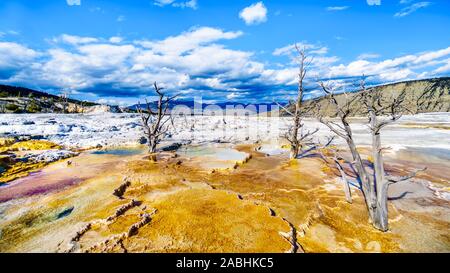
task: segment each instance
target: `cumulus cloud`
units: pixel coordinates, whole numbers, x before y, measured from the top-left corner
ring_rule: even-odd
[[[239,14],[239,17],[244,20],[247,25],[256,25],[267,21],[267,9],[264,5],[262,1],[257,3],[253,4],[248,7],[244,8]]]
[[[303,47],[308,51],[312,61],[308,71],[308,79],[331,79],[339,82],[339,86],[352,86],[355,78],[359,78],[363,75],[368,76],[368,81],[372,84],[377,84],[445,75],[450,72],[450,47],[433,51],[419,53],[402,56],[395,58],[376,61],[371,59],[380,59],[379,55],[370,53],[362,54],[354,61],[347,63],[339,63],[339,58],[336,56],[327,56],[326,53],[322,54],[314,54],[314,48],[320,48],[320,46],[308,43],[302,43]],[[277,49],[272,53],[277,56],[293,56],[293,60],[287,67],[280,69],[266,69],[263,73],[261,77],[274,84],[289,86],[295,85],[295,78],[298,71],[295,60],[295,45],[288,45]],[[310,80],[309,85],[313,86],[316,84]]]
[[[202,27],[192,29],[175,36],[171,36],[161,40],[139,41],[125,41],[119,37],[112,37],[108,39],[62,35],[53,40],[53,47],[45,52],[44,57],[37,62],[38,66],[24,67],[22,72],[2,77],[4,83],[12,82],[29,83],[56,88],[63,88],[88,93],[93,92],[101,96],[107,95],[122,96],[137,96],[148,91],[149,86],[155,81],[161,82],[169,91],[175,90],[189,93],[200,92],[204,94],[213,92],[224,92],[224,98],[231,90],[238,96],[239,92],[251,88],[247,83],[261,74],[264,69],[264,65],[252,60],[253,53],[244,51],[229,49],[217,42],[221,40],[234,39],[243,34],[238,31],[225,31],[216,28]],[[33,51],[19,45],[15,52],[11,52],[12,45],[6,43],[3,47],[9,51],[0,51],[0,60],[6,60],[6,56],[20,56],[26,63],[30,63],[35,55]],[[10,59],[8,63],[19,63],[18,59]],[[30,54],[30,59],[24,58]]]
[[[234,31],[226,32],[220,29],[208,27],[201,27],[199,28],[194,28],[188,31],[176,36],[171,36],[163,40],[157,41],[139,41],[135,42],[146,48],[151,48],[155,51],[159,53],[172,54],[179,54],[193,49],[204,44],[210,43],[216,41],[226,39],[224,40],[234,39],[244,34],[240,31],[232,32]]]
[[[226,31],[221,29],[208,27],[197,27],[173,36],[158,40],[149,40],[129,41],[121,37],[100,38],[76,36],[65,34],[53,40],[49,49],[39,51],[17,43],[7,42],[0,42],[0,83],[14,84],[48,90],[65,89],[87,94],[95,93],[99,99],[106,98],[120,100],[126,96],[128,101],[148,93],[152,83],[157,80],[167,91],[180,93],[187,97],[202,96],[206,99],[211,98],[242,100],[251,98],[255,100],[272,100],[270,96],[279,97],[295,93],[296,77],[298,72],[294,43],[273,50],[274,58],[279,58],[283,65],[270,64],[256,60],[258,55],[252,52],[228,48],[220,42],[231,39],[238,39],[243,33],[239,31]],[[298,45],[306,49],[313,58],[308,71],[308,85],[314,85],[315,79],[331,79],[343,86],[363,74],[368,75],[371,83],[380,83],[450,74],[450,47],[432,51],[406,55],[384,60],[373,54],[362,54],[354,61],[342,62],[338,56],[331,55],[326,45],[303,42]],[[286,57],[292,61],[285,62]]]
[[[30,62],[34,60],[39,54],[38,52],[25,46],[16,43],[10,42],[0,42],[0,69],[11,68],[16,68],[20,67],[25,66]]]
[[[399,12],[395,13],[394,17],[403,17],[408,15],[418,10],[419,9],[427,7],[432,3],[430,2],[417,2],[400,10]]]
[[[421,70],[428,67],[434,67],[436,64],[436,60],[450,55],[450,47],[440,50],[422,53],[413,55],[413,54],[391,59],[383,60],[379,62],[373,62],[366,60],[359,60],[351,62],[347,65],[341,64],[340,65],[331,67],[328,75],[332,77],[339,76],[356,76],[364,74],[376,76],[380,81],[393,81],[404,80],[410,78],[416,78]]]

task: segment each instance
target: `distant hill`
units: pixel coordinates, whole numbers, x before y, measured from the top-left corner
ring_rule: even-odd
[[[406,98],[403,107],[409,110],[403,114],[434,112],[450,112],[450,77],[442,77],[438,78],[419,80],[414,80],[389,84],[368,88],[369,92],[376,89],[381,90],[382,96],[396,96],[405,89],[406,93]],[[334,115],[334,110],[328,107],[328,100],[322,97],[304,102],[307,108],[312,102],[319,103],[323,112],[323,115],[328,116]],[[354,107],[353,116],[359,115],[359,111],[355,110],[363,108],[362,102],[355,101]],[[345,99],[344,94],[337,94],[336,97],[338,103],[343,103]],[[289,104],[286,108],[290,111],[295,110],[294,105]],[[357,95],[360,91],[356,91],[347,94],[349,97]],[[285,110],[281,110],[281,115],[284,116],[288,115]]]
[[[4,85],[0,85],[0,113],[78,113],[103,112],[122,112],[117,106],[100,105],[96,103],[86,101],[82,101],[69,98],[64,99],[59,96],[54,95],[40,91],[34,90],[27,88]]]

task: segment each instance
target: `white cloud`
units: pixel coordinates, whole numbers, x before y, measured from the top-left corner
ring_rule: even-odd
[[[240,96],[238,95],[234,92],[233,92],[229,94],[225,97],[229,100],[231,100],[236,98]]]
[[[192,0],[184,2],[177,3],[177,2],[173,4],[174,7],[187,8],[197,9],[198,8],[197,3],[197,1],[195,0]]]
[[[279,48],[278,48],[273,51],[273,55],[278,56],[287,55],[291,55],[296,52],[296,45],[297,45],[299,49],[303,49],[309,51],[309,53],[314,54],[324,54],[328,52],[328,48],[323,46],[308,43],[304,42],[299,42],[297,43],[292,44]]]
[[[417,64],[427,62],[429,62],[445,56],[450,55],[450,47],[440,50],[423,53],[415,59],[414,63]]]
[[[371,6],[374,5],[381,5],[381,0],[367,0],[367,4]]]
[[[69,6],[78,5],[78,6],[81,5],[81,0],[66,0],[66,1]]]
[[[173,4],[171,3],[175,2],[175,0],[155,0],[154,3],[155,5],[159,6],[163,6]]]
[[[318,54],[320,55],[328,53],[328,47],[322,47],[314,49],[313,49],[309,52],[312,54]]]
[[[38,66],[29,66],[23,69],[23,73],[18,73],[7,80],[1,80],[5,83],[10,82],[31,83],[35,85],[50,86],[85,92],[90,92],[93,88],[97,94],[104,88],[107,96],[113,90],[133,90],[129,92],[141,92],[138,90],[146,89],[155,81],[160,82],[170,90],[177,90],[185,92],[196,92],[196,90],[226,90],[234,92],[239,95],[234,85],[240,85],[242,79],[258,77],[264,69],[264,64],[250,60],[254,53],[229,49],[222,45],[214,43],[220,40],[236,38],[243,34],[239,31],[235,32],[225,31],[215,28],[201,27],[161,40],[132,42],[125,41],[119,37],[112,37],[108,39],[85,37],[62,35],[58,37],[57,42],[69,43],[70,47],[58,47],[50,49],[45,53],[45,57],[38,62]],[[5,52],[0,51],[0,61],[10,55],[23,57],[29,55],[24,46],[21,50],[13,53],[9,50]],[[5,48],[11,49],[11,45],[4,45]],[[18,63],[15,58],[9,63]],[[28,60],[27,64],[31,64],[32,60]]]
[[[400,10],[399,12],[395,13],[394,17],[403,17],[408,15],[418,10],[418,9],[427,7],[427,6],[431,5],[431,2],[417,2],[419,3],[415,3]]]
[[[436,65],[436,60],[450,55],[450,47],[440,50],[399,57],[392,59],[383,60],[379,62],[373,62],[365,60],[360,60],[354,61],[346,65],[341,64],[337,66],[331,67],[329,72],[331,77],[338,76],[356,76],[364,74],[369,75],[378,75],[383,80],[387,80],[392,81],[401,80],[418,75],[419,71],[428,67],[432,67]]]
[[[438,73],[450,72],[450,58],[445,60],[446,63],[442,66],[441,66],[434,70],[435,73],[440,74]]]
[[[124,40],[122,38],[117,36],[114,36],[109,38],[109,42],[114,43],[120,43]]]
[[[16,43],[10,42],[0,42],[0,68],[3,69],[15,68],[25,66],[27,65],[37,57],[40,56],[38,52],[25,46]]]
[[[84,44],[97,42],[98,40],[97,38],[89,37],[83,37],[65,34],[53,39],[54,42],[62,42],[75,45],[78,44]]]
[[[379,58],[380,56],[379,54],[371,53],[362,53],[364,54],[360,54],[357,59],[359,60],[363,60],[372,59]]]
[[[314,79],[327,78],[340,79],[344,82],[351,82],[353,77],[359,77],[362,75],[369,75],[370,81],[380,83],[393,82],[402,80],[426,78],[450,73],[450,47],[433,51],[419,53],[402,56],[395,58],[376,61],[370,59],[380,58],[379,54],[368,53],[360,55],[357,60],[347,63],[339,63],[339,58],[336,56],[326,56],[327,52],[321,55],[314,55],[314,48],[320,48],[320,46],[303,42],[302,45],[313,59],[308,71],[308,79]],[[289,66],[281,69],[266,69],[260,77],[266,81],[278,85],[295,85],[295,78],[298,71],[297,64],[293,61]],[[296,57],[295,49],[294,45],[289,45],[277,49],[272,53],[277,56],[291,56],[292,59]]]
[[[267,9],[264,5],[262,1],[257,3],[253,4],[248,7],[244,8],[239,14],[239,17],[244,20],[247,25],[256,25],[267,21]]]
[[[116,22],[121,22],[125,21],[125,16],[123,15],[119,15],[116,20],[118,21]]]
[[[120,37],[100,38],[60,35],[58,42],[46,51],[36,51],[26,46],[15,43],[0,42],[0,82],[44,87],[61,88],[87,93],[94,92],[101,97],[128,96],[137,97],[146,92],[154,81],[160,82],[169,92],[176,91],[186,95],[202,95],[209,94],[216,97],[233,99],[237,98],[242,99],[248,96],[266,96],[269,92],[275,96],[282,90],[294,90],[298,68],[294,61],[295,53],[294,45],[288,45],[274,50],[274,56],[289,56],[292,62],[286,62],[280,67],[255,60],[258,55],[251,52],[226,48],[220,41],[239,38],[243,33],[239,31],[225,31],[220,29],[207,27],[197,27],[185,32],[159,40],[143,41],[127,41]],[[368,75],[373,82],[388,82],[450,74],[450,47],[437,50],[406,55],[384,60],[374,54],[361,54],[357,60],[342,63],[338,56],[331,56],[327,46],[303,42],[298,45],[306,49],[313,58],[307,77],[310,84],[317,79],[332,78],[342,86],[363,74]]]
[[[224,39],[228,40],[230,39],[234,39],[242,35],[243,33],[239,31],[235,32],[225,32],[220,29],[208,27],[201,27],[199,28],[195,28],[176,36],[171,36],[163,40],[159,41],[137,41],[137,43],[144,47],[150,48],[154,51],[158,53],[171,54],[180,54],[187,51],[192,50],[204,44],[205,44]]]
[[[340,11],[345,10],[349,8],[349,6],[329,6],[331,7],[327,7],[326,10],[329,11]]]
[[[174,7],[185,8],[198,9],[197,0],[182,1],[172,0],[155,0],[154,3],[156,5],[162,7],[168,5],[170,5]]]
[[[0,38],[4,37],[5,36],[9,35],[14,36],[19,35],[21,34],[17,31],[11,30],[7,30],[9,31],[0,31]]]

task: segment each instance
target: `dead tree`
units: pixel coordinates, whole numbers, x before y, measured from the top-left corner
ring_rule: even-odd
[[[68,93],[66,92],[62,92],[59,97],[59,101],[61,105],[62,109],[62,113],[66,114],[68,110],[69,98]]]
[[[314,130],[305,130],[303,120],[306,114],[314,109],[310,104],[308,108],[304,103],[304,89],[305,91],[304,81],[307,73],[307,69],[313,60],[307,56],[305,49],[301,49],[295,44],[295,48],[298,54],[299,71],[297,77],[297,97],[295,102],[289,104],[294,106],[294,111],[292,112],[285,107],[277,103],[286,113],[293,117],[293,125],[289,126],[288,130],[284,137],[290,143],[290,159],[296,159],[301,154],[302,150],[312,142],[312,136],[318,131],[318,127]]]
[[[157,145],[165,135],[169,128],[169,120],[173,124],[173,120],[171,115],[169,111],[169,103],[178,96],[167,97],[164,93],[162,93],[163,88],[159,87],[155,81],[154,86],[154,90],[159,98],[157,102],[157,107],[154,111],[146,98],[146,108],[145,110],[141,108],[140,102],[138,102],[137,110],[140,115],[141,119],[142,126],[143,126],[145,135],[148,141],[149,153],[155,154]]]
[[[374,180],[375,191],[373,191],[372,202],[376,201],[376,207],[373,221],[375,226],[379,229],[384,231],[388,230],[388,209],[387,205],[388,189],[389,185],[395,183],[409,179],[415,176],[419,170],[412,173],[404,177],[399,177],[387,176],[384,169],[383,149],[381,143],[381,129],[390,124],[398,120],[406,110],[403,105],[406,97],[406,87],[401,91],[399,95],[395,96],[384,96],[380,89],[372,90],[366,90],[364,80],[361,84],[362,96],[362,101],[365,106],[369,119],[369,127],[372,139],[372,150],[374,174],[373,178]]]
[[[85,110],[86,104],[85,106],[86,102],[85,101],[81,101],[80,104],[80,113],[83,114],[84,114],[86,109]]]
[[[401,177],[390,176],[385,174],[380,132],[382,128],[393,122],[397,121],[401,116],[403,111],[402,104],[405,98],[405,89],[398,96],[387,99],[383,95],[379,89],[366,90],[364,81],[361,82],[361,93],[350,95],[344,92],[345,102],[340,104],[333,93],[325,84],[319,83],[326,94],[330,104],[334,106],[339,122],[334,122],[319,116],[319,120],[325,125],[334,133],[345,140],[351,152],[353,161],[351,163],[357,174],[368,211],[370,219],[374,227],[382,231],[388,231],[388,208],[387,204],[388,190],[388,186],[393,183],[407,180],[415,176],[418,171],[413,172],[407,176]],[[369,127],[372,139],[373,174],[368,170],[368,166],[364,164],[353,138],[352,131],[348,121],[349,114],[354,111],[355,103],[358,100],[363,102],[365,112],[369,118]]]

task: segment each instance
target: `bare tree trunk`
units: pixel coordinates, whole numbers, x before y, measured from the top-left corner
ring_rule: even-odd
[[[298,139],[298,134],[300,121],[300,117],[296,114],[295,118],[294,119],[294,124],[293,129],[291,133],[290,140],[291,138],[290,145],[290,159],[295,159],[297,158],[299,154],[299,150],[300,146]]]
[[[296,44],[296,48],[299,54],[300,59],[299,62],[298,85],[297,96],[295,107],[294,121],[294,125],[290,139],[291,144],[290,153],[290,158],[293,159],[297,158],[299,154],[300,144],[298,138],[299,129],[301,125],[301,112],[300,112],[303,100],[303,80],[306,75],[305,64],[306,59],[306,55],[304,50],[300,50]]]
[[[387,205],[388,183],[385,178],[384,162],[382,154],[381,138],[380,133],[380,126],[378,122],[377,116],[374,110],[370,107],[369,109],[370,125],[372,137],[372,149],[373,163],[374,175],[376,194],[376,208],[375,213],[372,218],[373,224],[377,229],[384,231],[388,231],[388,207]]]
[[[334,157],[334,161],[336,165],[336,166],[340,173],[342,182],[344,185],[344,191],[346,199],[346,200],[348,203],[352,203],[352,199],[351,192],[345,171],[344,170],[339,161],[339,159],[335,158]]]
[[[375,195],[374,188],[370,186],[373,184],[373,180],[367,172],[364,166],[364,164],[352,138],[347,139],[347,144],[351,152],[353,160],[353,164],[356,169],[359,180],[361,186],[362,192],[364,196],[369,214],[369,218],[372,220],[375,213],[375,208],[376,210],[375,203],[376,199],[374,197]]]

